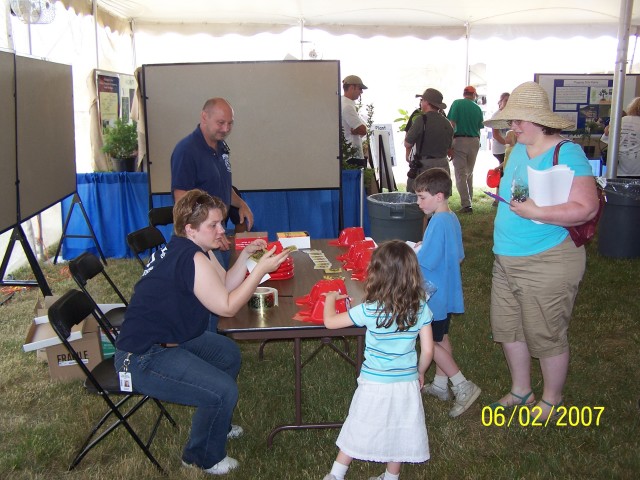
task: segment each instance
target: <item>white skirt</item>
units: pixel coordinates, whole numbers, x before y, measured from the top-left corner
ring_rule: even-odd
[[[346,455],[359,460],[381,462],[403,462],[418,463],[427,461],[430,457],[427,431],[421,393],[418,381],[392,383],[390,384],[377,383],[360,378],[350,406],[349,413],[343,425],[336,444]]]

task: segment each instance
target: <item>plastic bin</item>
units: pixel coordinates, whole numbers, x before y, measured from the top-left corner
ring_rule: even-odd
[[[370,222],[371,236],[377,243],[391,239],[408,240],[416,242],[422,240],[423,232],[423,220],[424,214],[417,205],[417,195],[413,193],[399,192],[389,192],[370,195],[367,198],[368,214]]]
[[[634,258],[640,256],[640,179],[633,179],[617,178],[607,180],[604,189],[606,196],[606,201],[598,227],[598,247],[600,254],[610,257],[621,258]]]

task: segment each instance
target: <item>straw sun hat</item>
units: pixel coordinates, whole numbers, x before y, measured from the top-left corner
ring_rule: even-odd
[[[521,120],[528,121],[551,128],[564,130],[575,128],[575,123],[570,120],[555,113],[551,110],[547,94],[543,88],[536,82],[530,81],[520,85],[513,90],[504,109],[495,113],[491,119],[484,122],[487,127],[503,129],[509,127],[507,122],[513,120]]]

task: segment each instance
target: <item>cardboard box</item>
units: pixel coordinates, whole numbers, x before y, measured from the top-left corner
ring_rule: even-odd
[[[30,326],[23,348],[25,352],[41,349],[46,350],[50,376],[52,380],[67,380],[85,377],[83,373],[59,339],[50,324],[42,321],[40,316]],[[92,323],[87,319],[74,327],[70,336],[71,343],[89,369],[93,369],[102,359],[102,349],[99,331],[87,331],[92,327]]]
[[[262,239],[268,242],[268,232],[254,232],[251,231],[247,232],[240,232],[235,235],[235,249],[240,250],[244,249],[247,245],[257,239]]]
[[[310,241],[310,236],[308,232],[304,231],[298,231],[296,232],[278,232],[277,234],[278,240],[282,245],[285,248],[289,246],[295,246],[299,249],[307,249],[311,248]]]
[[[60,380],[83,379],[85,376],[62,343],[51,326],[46,315],[47,309],[58,297],[46,297],[38,302],[35,309],[38,315],[29,327],[23,348],[25,352],[44,349],[46,353],[51,380]],[[93,316],[89,316],[73,328],[69,338],[73,346],[90,370],[100,363],[103,359],[102,352],[101,338],[97,322]]]

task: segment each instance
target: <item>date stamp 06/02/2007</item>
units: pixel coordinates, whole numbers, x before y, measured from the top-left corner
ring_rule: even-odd
[[[519,405],[513,407],[511,411],[501,405],[495,408],[488,406],[483,407],[481,414],[482,425],[487,427],[491,426],[502,427],[518,426],[523,427],[545,427],[549,426],[562,427],[596,427],[600,426],[605,407],[601,406],[553,406],[547,418],[542,418],[542,408],[536,405],[532,407]]]

